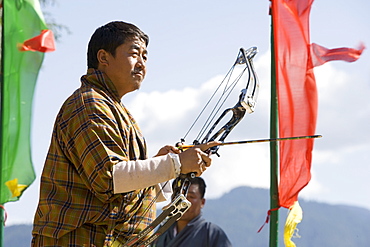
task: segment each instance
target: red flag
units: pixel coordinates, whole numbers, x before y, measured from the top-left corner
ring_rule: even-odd
[[[278,101],[279,127],[279,136],[283,137],[307,135],[312,135],[315,133],[317,109],[317,96],[315,79],[312,69],[312,64],[309,54],[309,20],[310,6],[314,0],[287,1],[281,0],[272,0],[274,31],[276,74]],[[298,193],[309,181],[311,177],[310,172],[313,144],[313,139],[308,139],[304,140],[290,141],[280,143],[280,173],[279,196],[279,205],[288,208],[297,201]]]
[[[328,61],[337,60],[344,60],[350,62],[357,60],[365,47],[361,46],[358,50],[350,48],[327,49],[316,44],[310,45],[309,22],[309,16],[313,0],[272,0],[272,12],[274,36],[277,92],[278,98],[279,132],[280,137],[311,135],[315,134],[318,102],[317,101],[317,92],[315,79],[313,71],[313,67],[323,64]],[[303,140],[280,142],[280,172],[279,195],[279,205],[287,208],[291,207],[298,198],[298,194],[308,183],[311,177],[310,170],[311,166],[313,143],[313,139],[307,139]]]
[[[311,46],[311,50],[312,62],[314,67],[319,66],[329,61],[337,60],[341,60],[349,62],[353,62],[357,60],[360,56],[365,48],[365,47],[362,43],[358,49],[357,49],[342,47],[344,48],[328,49],[312,42]]]
[[[50,30],[42,30],[40,35],[34,37],[24,42],[20,49],[22,51],[33,51],[46,52],[50,52],[55,51],[54,38],[53,32]]]
[[[349,48],[328,49],[316,44],[310,45],[309,22],[309,16],[313,0],[272,0],[272,9],[274,49],[275,73],[278,103],[279,137],[314,135],[316,126],[318,101],[316,83],[313,68],[333,60],[341,60],[352,62],[358,59],[365,47],[361,46],[358,50]],[[298,194],[309,182],[311,178],[310,172],[314,139],[303,139],[292,141],[280,142],[280,178],[278,191],[279,199],[279,207],[285,207],[290,209],[284,229],[284,242],[287,247],[296,247],[291,240],[297,225],[302,219],[302,211],[298,201]]]

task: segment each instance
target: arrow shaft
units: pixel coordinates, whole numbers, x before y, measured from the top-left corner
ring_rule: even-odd
[[[320,138],[323,136],[319,135],[312,135],[310,136],[306,136],[288,137],[279,138],[265,139],[249,140],[243,141],[225,142],[219,144],[219,146],[233,145],[240,144],[259,143],[266,142],[270,142],[283,141],[290,140],[307,139]],[[182,149],[187,149],[195,146],[193,145],[184,145],[183,144]]]

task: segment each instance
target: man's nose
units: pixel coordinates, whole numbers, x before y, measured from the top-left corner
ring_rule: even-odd
[[[143,69],[145,69],[146,65],[146,61],[143,56],[139,56],[137,62],[137,66]]]

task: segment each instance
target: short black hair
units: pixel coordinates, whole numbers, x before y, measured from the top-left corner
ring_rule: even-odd
[[[200,177],[193,177],[195,178],[190,178],[189,180],[191,184],[198,185],[198,188],[202,199],[204,198],[206,190],[206,185],[204,179]],[[177,178],[173,181],[172,187],[174,190],[175,185],[179,178]]]
[[[99,63],[97,59],[97,53],[101,48],[115,56],[115,52],[117,47],[125,43],[128,38],[137,37],[141,39],[145,42],[147,47],[149,43],[149,37],[135,25],[121,21],[113,21],[102,26],[96,29],[91,37],[88,45],[87,58],[87,64],[88,68],[93,68],[97,69]]]

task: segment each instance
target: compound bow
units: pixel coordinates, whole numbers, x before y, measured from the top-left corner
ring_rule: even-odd
[[[193,123],[181,142],[185,142],[185,138],[193,127],[221,86],[225,83],[224,89],[217,103],[197,137],[193,143],[195,144],[205,143],[211,141],[218,141],[223,142],[235,126],[239,123],[246,113],[253,113],[255,108],[259,86],[258,79],[253,64],[252,60],[258,51],[256,47],[252,47],[247,50],[240,48],[236,61],[211,97],[211,98]],[[163,208],[162,213],[146,228],[137,235],[133,237],[121,246],[127,247],[134,246],[147,246],[159,237],[163,233],[174,223],[190,208],[191,204],[186,198],[188,190],[190,186],[190,178],[195,176],[195,174],[180,174],[174,186],[174,191],[171,203]],[[210,125],[218,113],[229,95],[241,78],[246,78],[247,83],[245,88],[241,90],[238,101],[234,107],[226,109],[219,117],[209,129],[206,134],[206,130]],[[230,111],[233,114],[231,119],[212,135],[214,130],[222,120]],[[219,146],[210,148],[209,152],[218,155]],[[238,66],[240,73],[235,76],[235,70]],[[158,228],[148,239],[147,236],[158,227]]]

